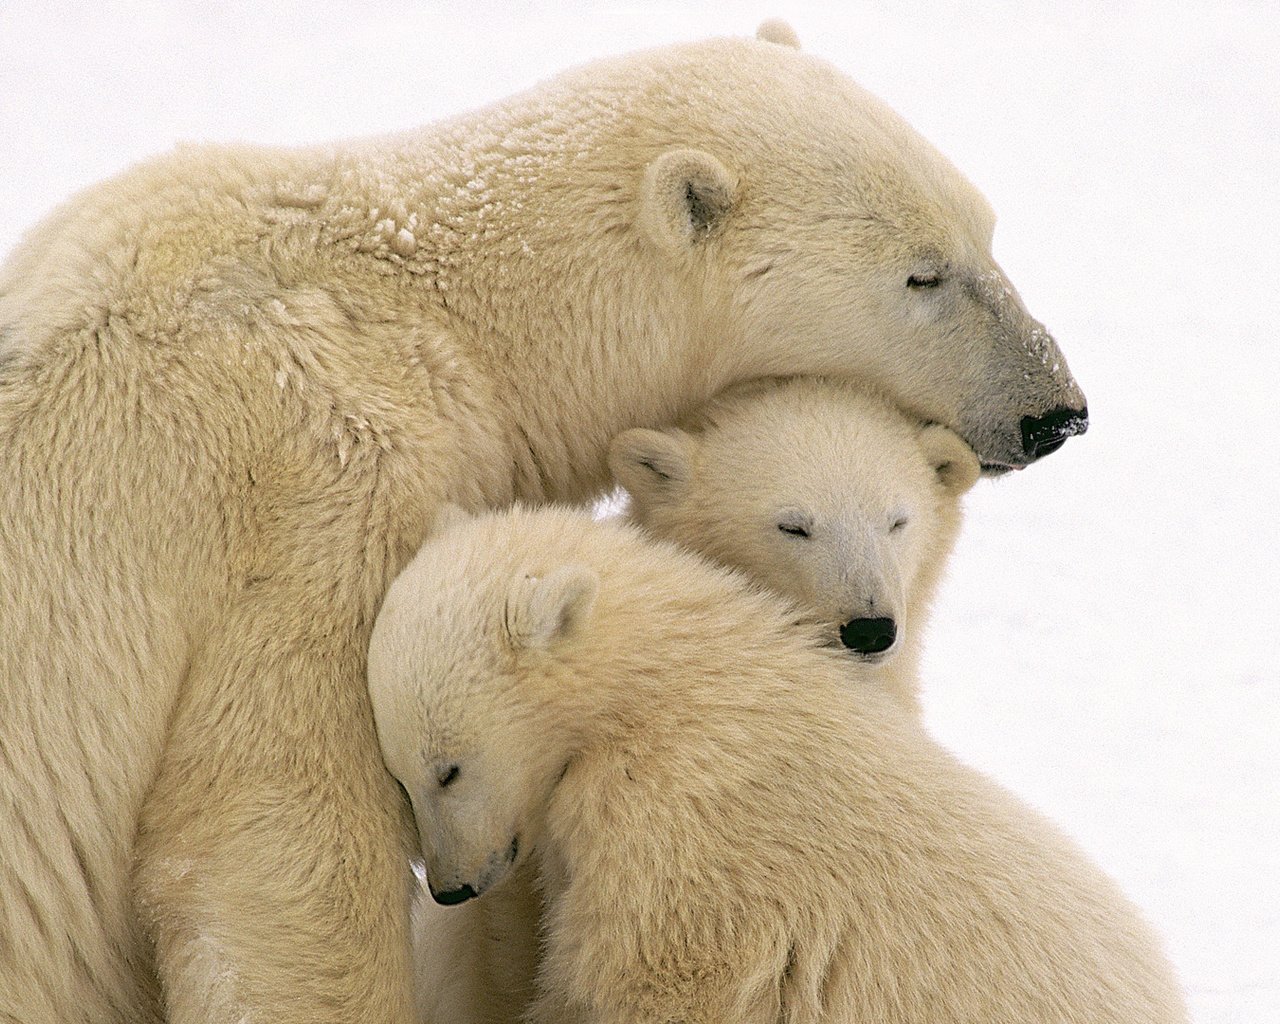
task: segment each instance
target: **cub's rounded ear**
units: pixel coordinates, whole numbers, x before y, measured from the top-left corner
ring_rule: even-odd
[[[732,208],[737,190],[737,178],[716,158],[705,151],[682,148],[667,151],[653,160],[645,172],[639,223],[649,239],[663,251],[672,254],[680,254],[690,251],[719,228]]]
[[[513,582],[505,608],[505,626],[512,644],[519,648],[547,649],[578,631],[589,616],[599,590],[599,576],[588,567],[572,564],[559,567],[541,578],[525,576],[517,577]]]
[[[431,530],[431,535],[436,535],[462,525],[476,517],[473,514],[455,503],[445,502],[437,511]]]
[[[616,436],[610,446],[608,463],[615,480],[639,503],[649,505],[670,499],[681,492],[690,475],[693,438],[683,431],[673,428],[666,431],[631,429]]]
[[[756,31],[756,39],[788,47],[799,50],[801,46],[797,35],[791,26],[781,19],[772,18],[763,22]]]
[[[931,424],[922,428],[919,437],[921,447],[943,486],[952,494],[958,497],[968,491],[980,476],[980,463],[975,453],[955,432],[939,424]]]

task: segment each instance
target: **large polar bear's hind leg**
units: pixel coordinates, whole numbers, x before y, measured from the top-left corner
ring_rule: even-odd
[[[0,296],[10,359],[0,391],[0,584],[0,835],[7,837],[0,865],[0,1020],[118,1024],[251,1019],[399,1021],[409,1018],[406,823],[398,791],[381,768],[361,681],[366,633],[388,569],[414,542],[428,497],[415,487],[430,472],[431,459],[414,454],[412,474],[398,471],[383,447],[334,433],[331,393],[312,416],[276,378],[280,354],[238,314],[226,334],[204,309],[210,332],[191,343],[184,324],[144,331],[153,295],[131,293],[129,279],[101,294],[62,289],[40,263],[74,259],[50,237],[46,256],[35,255],[20,289]],[[227,385],[232,368],[255,386]],[[313,373],[306,394],[325,390]]]
[[[364,686],[364,651],[388,566],[400,558],[392,504],[428,505],[422,495],[389,497],[395,458],[375,443],[354,441],[337,454],[312,433],[328,429],[320,413],[290,436],[282,430],[254,467],[253,499],[274,512],[253,519],[253,543],[244,544],[244,576],[196,656],[173,720],[161,772],[142,813],[139,840],[139,900],[151,928],[170,1018],[175,1024],[242,1019],[304,1022],[321,1020],[406,1021],[411,1013],[411,975],[408,962],[409,824],[398,787],[382,766]]]
[[[209,526],[207,490],[191,471],[200,443],[183,411],[170,416],[142,408],[136,375],[118,371],[134,341],[126,327],[105,317],[51,339],[11,320],[6,345],[12,346],[0,388],[0,769],[0,1020],[25,1022],[88,1020],[109,1024],[159,1020],[159,1001],[129,889],[136,815],[157,769],[168,721],[188,663],[190,642],[183,605],[208,600],[200,534]]]
[[[297,644],[292,623],[281,620],[279,599],[244,601],[200,662],[176,719],[163,771],[142,818],[140,896],[151,922],[169,1012],[174,1022],[343,1020],[401,1021],[410,1019],[407,913],[410,880],[399,794],[379,766],[367,709],[355,706],[344,680],[361,671],[341,644]],[[298,707],[283,711],[271,698],[258,702],[235,683],[252,676],[255,694],[297,694]],[[396,891],[404,894],[397,902],[382,897]]]

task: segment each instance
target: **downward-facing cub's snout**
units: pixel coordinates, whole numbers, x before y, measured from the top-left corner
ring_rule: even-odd
[[[851,619],[840,627],[840,639],[844,646],[859,654],[866,655],[879,655],[889,650],[896,641],[896,624],[892,618],[884,617]]]
[[[1088,426],[1088,407],[1077,409],[1059,407],[1040,417],[1024,416],[1021,421],[1021,431],[1024,450],[1029,463],[1057,451],[1069,437],[1084,433]]]
[[[505,849],[490,853],[479,871],[471,875],[473,881],[458,883],[456,872],[438,885],[432,882],[433,874],[429,866],[427,873],[427,887],[434,901],[442,906],[453,906],[481,896],[504,877],[519,856],[520,836],[516,834]]]

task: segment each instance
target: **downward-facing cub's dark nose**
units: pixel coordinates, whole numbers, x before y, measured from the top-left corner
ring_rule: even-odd
[[[465,884],[456,889],[438,892],[432,889],[431,894],[435,902],[441,905],[448,906],[459,904],[477,896],[476,892],[470,884]]]
[[[1056,451],[1071,436],[1084,433],[1088,426],[1088,408],[1074,409],[1061,407],[1039,417],[1024,416],[1021,421],[1021,431],[1025,454],[1029,461],[1034,461]]]
[[[843,645],[860,654],[878,654],[887,650],[895,643],[896,629],[894,620],[886,617],[853,619],[841,626],[840,637]]]

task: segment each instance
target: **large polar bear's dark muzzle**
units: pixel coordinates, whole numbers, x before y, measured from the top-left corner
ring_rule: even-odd
[[[991,351],[981,370],[968,374],[969,422],[962,411],[959,432],[979,456],[983,472],[989,474],[1023,468],[1060,449],[1070,437],[1085,433],[1090,422],[1086,400],[1054,338],[1027,310],[1003,274],[994,264],[991,271],[968,278],[963,289],[975,335],[989,340]]]
[[[1085,433],[1088,427],[1088,410],[1086,406],[1077,409],[1059,407],[1039,417],[1024,416],[1020,423],[1025,455],[1029,464],[1059,449],[1070,437]]]

